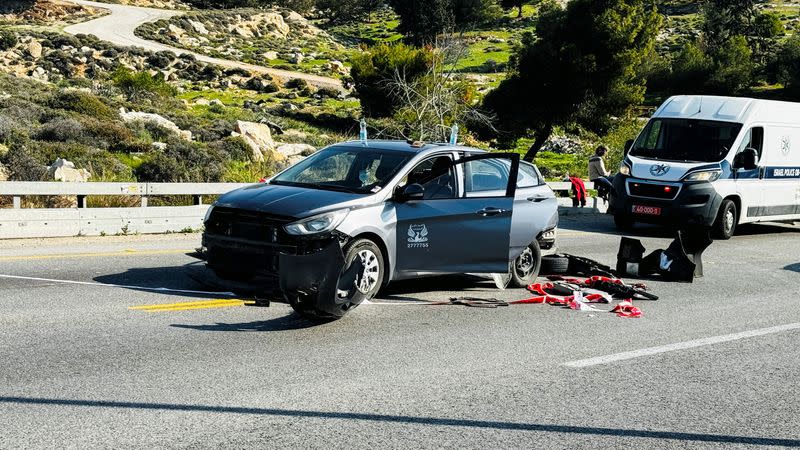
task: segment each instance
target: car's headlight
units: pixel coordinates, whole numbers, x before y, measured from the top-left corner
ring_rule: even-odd
[[[684,181],[706,181],[711,182],[715,181],[719,179],[722,173],[722,171],[718,169],[713,170],[697,171],[689,174],[684,177]]]
[[[292,235],[310,235],[329,232],[336,228],[345,218],[349,212],[348,208],[314,216],[285,226],[286,232]]]
[[[625,162],[621,162],[619,168],[618,172],[623,175],[628,176],[629,176],[631,172],[631,168]]]
[[[209,219],[211,215],[214,208],[214,205],[211,205],[208,209],[205,215],[203,222],[205,224]]]

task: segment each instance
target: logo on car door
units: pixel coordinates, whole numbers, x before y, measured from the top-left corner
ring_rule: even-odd
[[[425,224],[413,224],[409,226],[408,233],[408,248],[426,248],[429,246],[428,241],[428,232],[427,228]]]

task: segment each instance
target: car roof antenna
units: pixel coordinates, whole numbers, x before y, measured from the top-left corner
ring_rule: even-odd
[[[458,124],[454,123],[451,128],[450,141],[450,145],[454,145],[453,146],[457,145],[459,129]]]
[[[363,117],[360,121],[360,140],[364,146],[368,146],[367,141],[368,137],[367,130],[367,125],[366,121]]]

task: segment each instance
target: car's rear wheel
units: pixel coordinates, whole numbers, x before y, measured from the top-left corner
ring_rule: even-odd
[[[290,300],[290,304],[295,311],[302,316],[314,321],[321,322],[329,321],[338,319],[363,302],[374,298],[382,286],[385,271],[383,254],[379,246],[369,239],[358,239],[348,244],[343,250],[344,256],[344,264],[339,276],[333,308],[320,308],[317,303],[321,300],[310,296],[301,296]],[[330,299],[321,299],[326,302]]]
[[[511,271],[511,284],[517,287],[525,287],[535,282],[538,276],[541,267],[542,257],[540,247],[537,241],[534,241],[517,257],[512,266]]]

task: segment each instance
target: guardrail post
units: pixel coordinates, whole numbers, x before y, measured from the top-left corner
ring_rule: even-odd
[[[12,200],[14,209],[21,209],[21,196],[13,196]]]
[[[85,208],[87,207],[86,198],[88,196],[84,195],[78,195],[77,198],[77,207],[80,208]]]
[[[194,195],[193,198],[193,205],[197,206],[203,204],[201,195]]]
[[[141,199],[141,207],[144,208],[148,206],[148,197],[146,196],[142,196]]]

